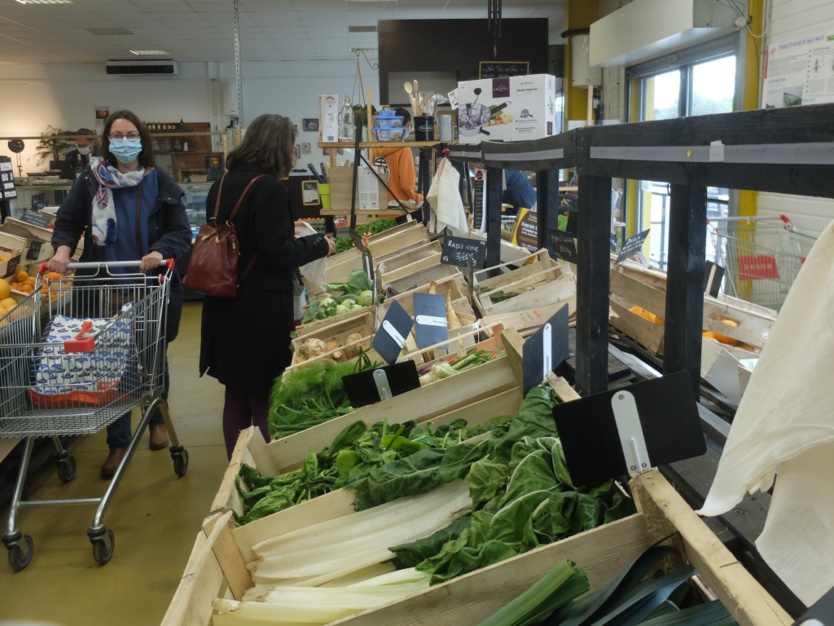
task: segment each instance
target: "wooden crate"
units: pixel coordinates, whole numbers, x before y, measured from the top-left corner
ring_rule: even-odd
[[[476,625],[523,592],[563,559],[573,560],[589,574],[592,591],[604,586],[626,565],[654,543],[673,537],[683,555],[697,570],[701,578],[741,625],[748,626],[790,625],[793,620],[747,571],[659,473],[649,470],[631,481],[639,510],[636,514],[467,574],[406,598],[332,623],[371,626],[434,624]],[[351,494],[339,491],[234,529],[230,511],[210,517],[196,543],[179,587],[162,622],[163,626],[195,625],[204,626],[212,623],[211,599],[215,597],[239,598],[252,583],[246,564],[254,559],[251,547],[259,541],[280,535],[316,522],[350,516],[353,512]]]
[[[325,258],[325,275],[327,282],[347,282],[350,272],[363,269],[362,252],[354,247],[342,252]]]
[[[422,223],[417,221],[412,221],[379,233],[369,238],[367,242],[367,248],[372,257],[375,265],[386,256],[404,249],[411,244],[428,242],[429,238],[428,231]]]
[[[463,281],[463,275],[460,269],[453,265],[442,264],[438,261],[431,265],[420,269],[411,273],[392,280],[385,276],[381,283],[384,291],[391,295],[395,295],[413,290],[423,285],[427,285],[433,282],[438,282],[450,277],[460,277]]]
[[[666,294],[666,273],[647,269],[632,263],[617,265],[612,264],[610,283],[610,304],[617,317],[611,317],[610,324],[630,337],[652,353],[663,355],[664,326],[660,323],[665,316]],[[776,311],[727,296],[721,295],[716,298],[704,296],[703,330],[720,333],[738,342],[754,356],[758,353],[765,343],[776,317]],[[636,306],[660,319],[653,321],[631,310]],[[721,320],[734,322],[735,326],[728,325]]]
[[[482,318],[482,322],[486,325],[490,325],[496,323],[500,323],[506,328],[510,328],[514,329],[522,335],[525,336],[533,333],[552,317],[560,309],[565,306],[570,306],[569,302],[557,302],[527,309],[513,311],[493,313],[486,315]]]
[[[575,314],[576,300],[576,282],[575,277],[568,264],[551,259],[547,251],[543,249],[530,256],[522,266],[493,277],[485,278],[490,270],[505,268],[507,264],[482,270],[476,273],[476,304],[482,316],[493,314],[524,310],[530,308],[564,302],[568,303],[571,315]],[[517,294],[512,297],[492,302],[498,292]]]
[[[331,319],[331,323],[318,325],[293,339],[292,346],[294,352],[292,365],[303,363],[299,356],[301,346],[307,339],[314,338],[320,339],[326,342],[333,340],[340,343],[339,351],[348,345],[353,346],[360,342],[347,343],[347,338],[354,333],[360,333],[362,343],[369,347],[373,331],[373,323],[374,315],[370,307],[356,315],[345,314]],[[331,358],[336,350],[331,350],[318,356],[322,358]],[[323,322],[328,320],[319,320]]]
[[[517,369],[508,357],[500,357],[483,365],[387,400],[363,407],[314,427],[266,444],[257,429],[249,429],[241,434],[223,480],[212,504],[212,513],[229,508],[241,512],[234,481],[241,463],[248,463],[263,473],[274,475],[299,468],[309,448],[319,452],[328,446],[343,428],[360,420],[368,426],[385,419],[390,424],[399,424],[414,420],[420,422],[432,421],[437,427],[461,418],[472,424],[479,424],[498,415],[514,414],[523,399]]]
[[[438,241],[432,242],[421,242],[415,246],[386,257],[383,261],[376,263],[376,270],[380,279],[385,283],[417,272],[425,268],[439,263],[442,249],[442,244]]]

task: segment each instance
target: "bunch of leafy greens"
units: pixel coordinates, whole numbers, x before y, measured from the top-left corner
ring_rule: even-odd
[[[274,382],[270,396],[270,407],[268,415],[269,430],[273,439],[284,437],[353,411],[342,380],[344,376],[377,367],[366,355],[362,354],[356,362],[313,361],[301,367],[287,371]]]
[[[314,299],[309,303],[302,319],[302,323],[308,323],[315,320],[325,319],[339,315],[371,305],[374,299],[372,289],[374,285],[363,270],[354,270],[349,273],[348,281],[329,283],[323,286],[330,292],[340,292],[340,295],[327,295]]]
[[[395,220],[390,218],[379,218],[360,225],[355,228],[355,233],[361,236],[367,234],[377,234],[394,227],[396,224]],[[335,253],[346,251],[353,247],[353,239],[350,237],[337,237],[335,241]]]
[[[317,454],[310,448],[300,469],[275,476],[261,475],[257,470],[245,464],[241,466],[237,486],[245,513],[237,518],[238,524],[244,524],[339,488],[348,482],[357,480],[374,469],[396,460],[429,448],[445,448],[459,443],[465,439],[495,430],[500,431],[509,416],[495,418],[484,425],[467,428],[465,420],[460,419],[432,430],[431,423],[417,426],[415,422],[391,426],[385,421],[381,421],[368,428],[364,422],[356,422],[343,429],[328,448]]]
[[[432,575],[433,583],[441,582],[628,515],[634,510],[631,501],[610,481],[597,486],[577,487],[571,482],[553,420],[552,408],[558,399],[549,385],[531,389],[514,418],[507,423],[506,432],[490,440],[466,442],[443,449],[426,449],[373,470],[345,486],[356,491],[356,506],[361,510],[399,497],[423,493],[457,478],[467,477],[474,506],[472,515],[427,539],[390,549],[398,555],[398,566],[413,566]]]

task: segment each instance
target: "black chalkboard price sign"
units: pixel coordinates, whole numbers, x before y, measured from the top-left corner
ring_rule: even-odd
[[[52,221],[51,216],[48,215],[35,210],[25,209],[19,218],[21,221],[44,228],[49,228]]]
[[[466,267],[471,259],[475,268],[483,268],[485,261],[487,241],[458,237],[446,236],[443,243],[440,262],[444,264],[462,267]]]
[[[488,79],[501,77],[522,76],[529,74],[529,62],[525,61],[481,61],[479,64],[479,79]]]
[[[650,231],[646,230],[631,237],[630,237],[624,242],[616,261],[617,264],[621,263],[641,251],[647,237]]]
[[[578,257],[574,235],[573,233],[550,228],[549,231],[553,248],[553,252],[556,257],[574,264],[578,262]]]

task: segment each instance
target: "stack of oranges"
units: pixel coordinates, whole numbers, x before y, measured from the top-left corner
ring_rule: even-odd
[[[33,292],[35,287],[35,278],[29,275],[25,269],[18,269],[14,275],[14,279],[10,283],[11,288],[17,291],[28,294]]]
[[[15,299],[11,297],[11,286],[8,281],[4,279],[0,279],[0,318],[4,317],[5,315],[15,307],[17,303]]]

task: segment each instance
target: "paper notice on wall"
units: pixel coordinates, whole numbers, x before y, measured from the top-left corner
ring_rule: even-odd
[[[834,26],[826,30],[808,31],[802,34],[774,40],[768,47],[763,94],[763,108],[777,108],[807,104],[834,103]]]
[[[357,172],[358,206],[359,210],[380,210],[380,197],[378,179],[374,172],[367,166],[359,167]]]

